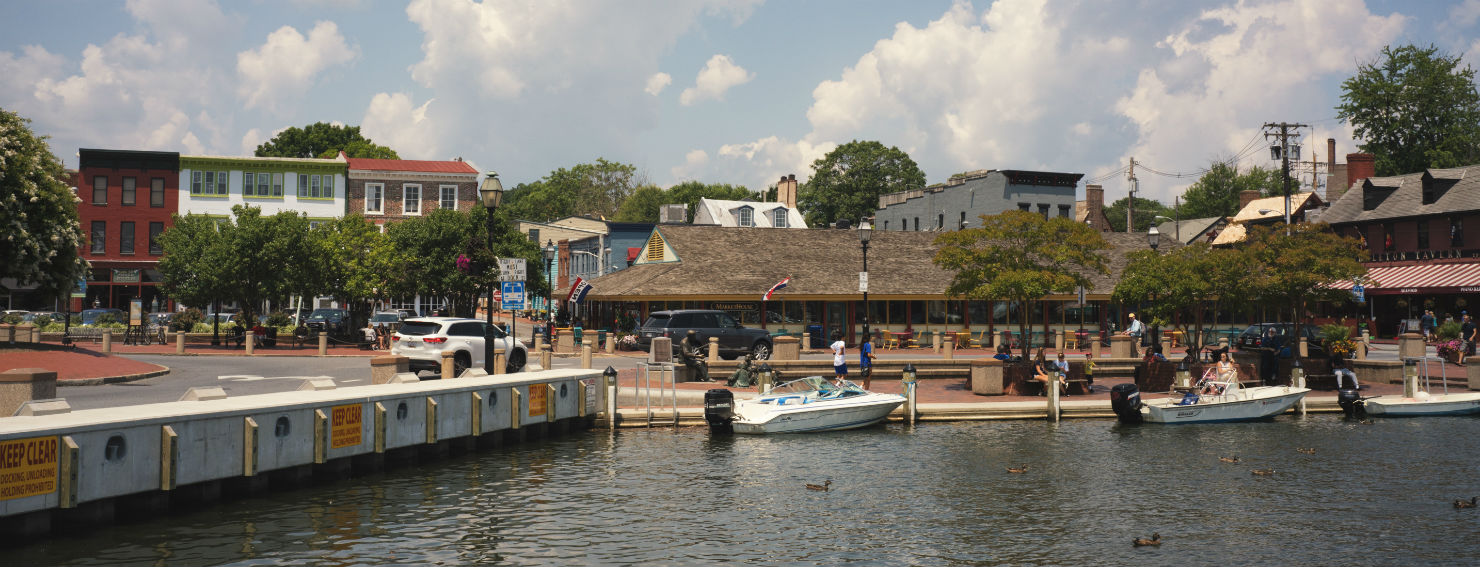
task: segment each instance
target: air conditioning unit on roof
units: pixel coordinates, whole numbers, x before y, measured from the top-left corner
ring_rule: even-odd
[[[687,204],[665,204],[660,207],[660,223],[687,223]]]

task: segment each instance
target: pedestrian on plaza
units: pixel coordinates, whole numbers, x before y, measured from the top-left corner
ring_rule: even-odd
[[[1435,328],[1436,320],[1432,310],[1426,310],[1420,319],[1420,326],[1425,342],[1429,342],[1433,337],[1433,329]]]
[[[1144,327],[1140,321],[1136,318],[1136,314],[1133,312],[1128,315],[1130,322],[1127,329],[1123,334],[1134,338],[1131,351],[1132,357],[1136,356],[1144,331]]]
[[[999,344],[997,347],[996,352],[993,356],[994,359],[1006,362],[1010,360],[1011,356],[1008,348],[1006,344]]]
[[[1067,384],[1063,379],[1058,377],[1058,367],[1056,363],[1051,363],[1046,360],[1044,348],[1040,347],[1035,357],[1034,370],[1035,374],[1034,379],[1043,383],[1043,393],[1040,394],[1046,397],[1046,392],[1050,386],[1057,380],[1065,390],[1063,395],[1067,396]]]
[[[832,335],[833,341],[830,345],[834,356],[833,361],[836,380],[840,381],[846,379],[847,375],[847,371],[845,353],[846,346],[842,339],[840,332],[835,331]]]
[[[865,331],[860,346],[860,374],[863,380],[863,389],[868,390],[871,384],[872,362],[875,357],[870,334]]]
[[[1467,356],[1475,355],[1475,342],[1477,338],[1477,327],[1467,313],[1462,315],[1463,321],[1461,328],[1462,349],[1459,358],[1458,364],[1462,367]]]
[[[1093,359],[1093,352],[1090,351],[1085,354],[1086,359],[1084,365],[1084,375],[1086,382],[1086,391],[1088,392],[1092,391],[1094,378],[1093,377],[1095,365]]]

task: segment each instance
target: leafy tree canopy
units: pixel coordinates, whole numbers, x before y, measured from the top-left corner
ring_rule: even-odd
[[[757,194],[745,187],[728,184],[707,184],[696,181],[688,181],[673,186],[665,190],[650,186],[639,188],[623,202],[616,215],[616,220],[627,222],[659,222],[659,208],[665,204],[683,204],[687,206],[688,215],[685,221],[692,222],[700,199],[738,200],[759,198]]]
[[[810,226],[816,227],[829,225],[840,219],[855,221],[873,215],[880,195],[924,187],[926,183],[925,175],[907,153],[895,147],[886,147],[880,142],[855,140],[838,147],[813,163],[811,178],[798,190],[798,205]]]
[[[1395,48],[1385,46],[1378,60],[1359,65],[1357,74],[1343,82],[1342,103],[1336,107],[1340,119],[1353,125],[1355,136],[1363,141],[1359,148],[1376,156],[1376,175],[1387,176],[1417,172],[1429,168],[1455,167],[1480,162],[1480,94],[1476,91],[1474,69],[1464,64],[1460,55],[1449,55],[1432,46],[1426,48],[1407,45]]]
[[[1111,247],[1102,234],[1085,224],[1061,217],[1045,220],[1042,215],[1021,211],[1008,211],[994,216],[982,216],[982,226],[943,233],[934,240],[940,248],[933,261],[938,267],[956,273],[946,293],[975,300],[1010,300],[1025,305],[1054,292],[1069,292],[1080,286],[1090,288],[1089,273],[1109,273],[1105,251]],[[1019,319],[1020,333],[1027,337],[1028,316]],[[1028,356],[1026,340],[1023,355]]]
[[[377,145],[362,135],[358,126],[346,126],[317,122],[302,128],[291,127],[284,130],[268,141],[258,146],[255,152],[256,157],[333,158],[342,150],[351,158],[400,159],[396,152],[384,146]]]
[[[84,240],[76,212],[75,197],[69,187],[62,164],[51,151],[44,138],[36,136],[27,125],[29,121],[14,113],[0,109],[0,236],[0,278],[15,278],[20,285],[36,284],[43,293],[57,293],[69,289],[86,273],[87,263],[78,252]]]
[[[1139,197],[1134,197],[1134,232],[1146,232],[1153,223],[1154,217],[1158,215],[1172,217],[1170,210],[1160,202]],[[1125,232],[1126,226],[1126,213],[1128,198],[1122,198],[1114,202],[1105,208],[1104,212],[1114,232]]]
[[[174,225],[159,238],[165,252],[159,266],[167,293],[188,304],[207,305],[217,300],[240,302],[247,321],[252,321],[267,300],[302,293],[320,279],[322,256],[317,245],[309,239],[309,223],[305,216],[286,211],[263,217],[258,207],[235,205],[231,221],[196,215],[176,216]]]
[[[1356,279],[1365,275],[1366,269],[1362,263],[1367,257],[1358,240],[1336,234],[1324,223],[1301,223],[1288,226],[1291,234],[1285,235],[1287,228],[1284,224],[1248,226],[1246,237],[1238,248],[1250,257],[1253,269],[1248,273],[1252,294],[1261,300],[1285,307],[1291,314],[1304,314],[1304,305],[1316,301],[1342,302],[1350,298],[1349,291],[1325,287],[1330,282]],[[1301,318],[1296,316],[1297,325]]]
[[[1112,294],[1113,301],[1132,306],[1154,325],[1165,325],[1172,321],[1175,314],[1191,310],[1198,315],[1194,318],[1195,336],[1201,336],[1202,329],[1201,310],[1194,308],[1209,302],[1213,303],[1215,313],[1218,301],[1234,301],[1246,295],[1249,281],[1246,275],[1252,271],[1251,257],[1236,250],[1223,248],[1215,249],[1205,242],[1198,242],[1163,253],[1151,250],[1138,250],[1127,254],[1128,262]]]
[[[1184,192],[1178,218],[1187,219],[1232,216],[1239,211],[1239,194],[1246,190],[1258,191],[1261,196],[1283,195],[1283,186],[1280,180],[1280,170],[1257,166],[1241,171],[1237,166],[1215,161],[1204,175]],[[1292,178],[1292,193],[1297,191],[1298,185]],[[1124,209],[1120,213],[1120,225],[1124,226]]]
[[[606,218],[613,218],[623,201],[642,183],[636,174],[636,167],[599,158],[595,164],[579,164],[569,169],[561,168],[532,183],[518,185],[505,196],[506,203],[500,210],[508,209],[510,218],[538,221],[552,220],[569,216],[585,215]]]

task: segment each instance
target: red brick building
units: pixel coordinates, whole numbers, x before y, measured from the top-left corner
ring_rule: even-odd
[[[143,298],[146,312],[157,299],[157,310],[169,310],[171,302],[157,289],[162,278],[157,268],[163,250],[156,239],[172,225],[171,216],[178,207],[179,153],[80,148],[78,178],[78,215],[81,227],[88,237],[80,254],[92,263],[92,271],[88,277],[85,299],[73,299],[73,311],[95,306],[128,309],[130,299]]]
[[[446,208],[467,211],[478,203],[477,184],[478,171],[462,160],[436,161],[348,158],[347,207],[346,214],[360,213],[383,230],[386,223],[427,214],[434,210]]]

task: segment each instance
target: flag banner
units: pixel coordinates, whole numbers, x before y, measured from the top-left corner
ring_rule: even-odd
[[[772,295],[776,292],[788,286],[791,279],[791,277],[787,277],[774,285],[764,294],[763,301],[767,301],[771,299]]]
[[[587,282],[578,280],[572,291],[572,301],[577,304],[582,303],[586,295],[591,289],[591,285]]]
[[[566,301],[568,302],[571,301],[577,289],[583,282],[582,278],[578,277],[577,278],[571,287],[567,295]]]

